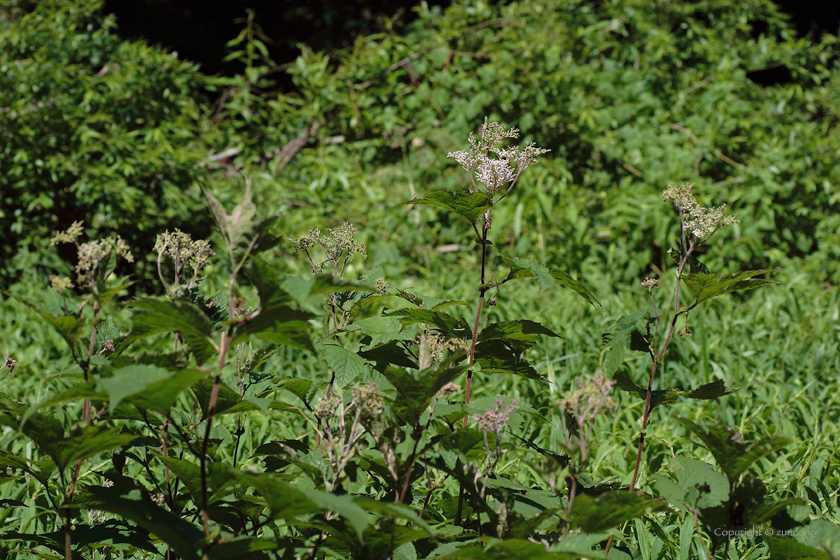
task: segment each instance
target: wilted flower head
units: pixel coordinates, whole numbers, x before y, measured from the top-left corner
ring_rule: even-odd
[[[603,410],[617,408],[610,394],[611,390],[616,381],[606,379],[604,372],[599,370],[597,374],[581,382],[577,388],[557,403],[564,411],[575,417],[579,425],[594,420]]]
[[[8,367],[10,375],[13,371],[16,366],[17,368],[17,362],[12,358],[10,354],[6,353],[4,355],[5,361],[2,367]]]
[[[384,405],[384,399],[380,393],[379,387],[373,383],[355,385],[353,391],[353,398],[358,409],[363,417],[368,418],[373,418],[379,416],[382,412]]]
[[[453,158],[467,171],[474,174],[474,180],[484,185],[487,193],[495,193],[508,184],[512,185],[523,170],[536,161],[538,156],[550,150],[537,147],[533,142],[523,148],[513,147],[503,149],[497,146],[503,139],[519,137],[519,130],[515,128],[506,129],[500,124],[486,118],[478,139],[470,132],[469,140],[470,150],[464,151],[448,152],[447,157]]]
[[[321,398],[314,411],[315,416],[322,419],[329,419],[333,414],[336,409],[341,402],[342,398],[333,392]]]
[[[505,399],[499,396],[494,407],[482,414],[473,417],[479,424],[479,429],[486,432],[493,432],[499,437],[511,414],[518,408],[516,405],[518,401],[514,399],[509,406],[505,407]]]
[[[738,222],[736,215],[724,216],[726,205],[715,208],[701,207],[690,192],[694,184],[683,184],[677,187],[671,184],[662,194],[664,200],[673,204],[680,214],[683,228],[697,240],[705,240],[718,229]]]

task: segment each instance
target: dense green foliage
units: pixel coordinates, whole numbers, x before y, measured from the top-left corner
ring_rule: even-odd
[[[6,357],[0,407],[0,556],[60,558],[426,558],[828,558],[840,551],[840,418],[838,394],[837,186],[840,179],[840,60],[836,39],[797,40],[770,3],[525,0],[503,4],[457,2],[443,13],[420,6],[415,24],[363,37],[346,53],[303,53],[292,67],[277,69],[251,19],[229,49],[247,70],[235,78],[208,76],[155,47],[120,40],[94,0],[50,1],[0,14],[0,216],[4,220],[0,338]],[[533,141],[551,150],[519,178],[509,196],[484,184],[479,188],[447,153],[462,149],[486,116],[521,130],[521,149]],[[741,219],[706,242],[680,226],[704,222],[678,188],[661,200],[666,184],[690,182],[705,207],[724,203]],[[790,82],[762,88],[746,73],[780,62],[790,70]],[[297,91],[278,94],[273,80],[280,71],[292,77]]]

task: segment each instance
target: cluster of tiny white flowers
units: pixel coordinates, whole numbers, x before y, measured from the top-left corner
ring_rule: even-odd
[[[671,184],[663,193],[663,200],[673,203],[675,208],[680,212],[684,229],[689,232],[695,239],[704,240],[718,229],[738,222],[736,215],[724,216],[726,205],[715,208],[701,207],[691,193],[692,184],[683,184],[677,187]]]
[[[515,128],[506,129],[500,124],[485,118],[480,137],[476,138],[471,132],[469,137],[470,151],[449,152],[446,156],[452,158],[474,176],[476,182],[484,185],[487,193],[492,194],[506,186],[514,183],[520,173],[533,163],[537,161],[537,157],[549,151],[530,143],[523,148],[518,147],[502,148],[496,146],[506,138],[519,138],[519,130]]]

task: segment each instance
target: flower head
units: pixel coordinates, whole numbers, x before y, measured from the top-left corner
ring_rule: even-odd
[[[725,216],[726,204],[716,208],[701,207],[691,193],[693,184],[683,184],[677,187],[671,184],[662,194],[664,200],[672,203],[679,213],[684,230],[698,240],[704,241],[720,228],[728,226],[738,222],[736,215]]]

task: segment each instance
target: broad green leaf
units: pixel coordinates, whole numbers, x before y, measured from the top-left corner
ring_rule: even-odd
[[[463,191],[453,192],[441,190],[428,192],[421,198],[412,199],[403,204],[416,204],[429,205],[445,209],[467,220],[474,229],[479,217],[492,207],[492,201],[486,193],[470,193]]]
[[[650,336],[650,329],[654,327],[655,317],[652,309],[645,309],[631,313],[620,318],[602,334],[603,347],[606,351],[603,367],[607,376],[615,373],[624,360],[628,349],[641,352],[649,352],[648,340]]]
[[[754,462],[767,455],[786,447],[790,442],[789,438],[775,435],[762,438],[750,444],[745,443],[742,435],[738,432],[721,424],[705,425],[699,425],[685,418],[678,418],[686,428],[700,438],[712,454],[728,479],[733,482],[738,480],[743,473],[747,471]]]
[[[348,350],[336,342],[327,340],[323,340],[316,343],[316,348],[320,357],[325,361],[330,368],[335,374],[335,383],[340,387],[345,387],[351,383],[363,373],[367,361],[354,352]]]
[[[472,332],[468,323],[462,318],[458,318],[441,311],[434,311],[423,309],[416,309],[402,308],[387,312],[386,316],[399,318],[403,326],[407,326],[418,323],[422,323],[434,327],[447,337],[465,340],[471,336]]]
[[[475,362],[479,364],[482,373],[497,374],[513,374],[521,377],[545,381],[545,377],[538,373],[534,367],[526,360],[520,357],[518,352],[514,351],[500,340],[491,340],[476,344],[475,352]]]
[[[581,282],[572,278],[565,272],[549,269],[534,259],[510,257],[500,255],[511,270],[504,282],[512,280],[536,278],[541,292],[557,284],[570,288],[593,306],[603,307],[592,291]]]
[[[152,383],[170,377],[170,371],[150,365],[131,365],[116,370],[112,377],[102,378],[98,380],[98,387],[105,390],[110,398],[109,407],[114,409],[123,398],[143,391]]]
[[[167,378],[154,381],[148,384],[144,390],[125,397],[124,401],[138,408],[152,410],[167,415],[177,399],[178,395],[206,377],[207,373],[195,369],[179,370]]]
[[[49,313],[40,309],[33,303],[19,296],[4,291],[0,291],[4,295],[14,299],[35,311],[42,319],[53,327],[71,348],[75,348],[75,344],[83,337],[91,333],[86,318],[73,315],[61,315]]]
[[[478,344],[487,341],[494,340],[499,341],[517,354],[521,354],[525,350],[535,345],[539,340],[540,335],[561,338],[558,334],[536,322],[528,320],[515,320],[513,321],[505,321],[488,325],[480,333],[477,340]]]
[[[569,518],[570,523],[588,533],[597,533],[650,512],[661,508],[664,504],[658,501],[651,500],[642,494],[621,490],[608,492],[594,497],[585,494],[581,494],[575,497]]]
[[[465,353],[458,353],[433,366],[414,375],[402,369],[392,367],[385,370],[383,374],[397,391],[397,396],[394,402],[395,412],[412,425],[416,425],[436,394],[445,384],[450,382],[467,370],[469,366],[457,365],[466,358]]]
[[[208,191],[204,192],[211,210],[222,234],[231,264],[236,269],[243,265],[249,256],[258,254],[277,245],[280,240],[269,232],[277,223],[278,217],[270,217],[262,219],[256,219],[257,209],[252,200],[250,189],[246,184],[245,193],[241,202],[228,213],[221,203]]]
[[[695,506],[702,509],[716,507],[729,500],[729,481],[725,476],[706,463],[685,457],[677,457],[671,460],[671,466],[674,472],[675,481],[659,474],[653,475],[653,484],[660,495],[666,497],[669,503],[682,511],[693,511]]]
[[[359,352],[359,356],[373,364],[372,367],[381,373],[390,366],[415,369],[418,367],[417,360],[403,345],[396,341],[392,341],[383,345]]]
[[[139,339],[163,332],[179,332],[182,339],[187,343],[194,355],[198,364],[202,365],[219,352],[211,337],[213,332],[213,325],[208,316],[191,303],[151,298],[146,298],[133,303],[128,306],[133,309],[132,320],[132,330],[120,346],[124,348]]]
[[[52,458],[59,470],[63,470],[80,459],[86,459],[128,444],[135,440],[136,436],[129,434],[121,434],[119,428],[104,428],[96,426],[85,426],[71,431],[68,437],[49,440],[43,439],[37,442],[41,451],[47,454]],[[28,425],[32,425],[31,418]]]
[[[129,282],[124,282],[114,287],[101,292],[98,299],[100,307],[103,307],[107,304],[120,292],[130,287],[135,282],[127,281]]]
[[[368,349],[382,345],[393,340],[413,340],[416,335],[416,331],[410,328],[404,329],[399,317],[389,316],[374,316],[357,321],[350,325],[347,330],[354,330],[358,329],[371,338],[367,346]]]
[[[772,269],[763,269],[740,272],[727,277],[709,273],[693,274],[684,278],[684,282],[695,297],[697,303],[736,291],[750,290],[776,283],[770,280],[754,278],[766,274]]]
[[[314,347],[308,333],[310,326],[308,322],[314,315],[306,311],[297,310],[287,306],[280,306],[260,309],[255,317],[241,323],[235,330],[232,338],[231,346],[247,341],[249,336],[254,336],[272,343],[289,345],[306,350],[314,352]]]
[[[442,560],[579,560],[585,556],[578,553],[559,551],[548,551],[542,543],[535,543],[525,539],[509,539],[501,541],[495,540],[487,547],[476,545],[466,545],[455,552],[438,557]],[[585,557],[594,560],[606,558],[601,552],[593,551],[588,553]]]
[[[355,504],[349,495],[336,495],[312,489],[304,489],[289,483],[273,474],[264,473],[259,475],[243,474],[240,479],[246,484],[253,487],[266,502],[271,518],[288,520],[306,515],[333,512],[342,516],[354,529],[360,539],[368,522],[367,515],[362,508]]]
[[[128,486],[127,484],[118,484],[113,487],[88,486],[78,493],[76,501],[90,508],[110,512],[133,522],[173,548],[181,558],[198,560],[200,556],[197,549],[204,536],[203,530],[157,505],[149,494],[140,488]]]
[[[277,385],[277,389],[283,389],[290,392],[301,400],[304,404],[308,404],[308,396],[312,388],[312,380],[308,379],[283,379],[278,381]]]
[[[824,550],[816,549],[801,543],[789,537],[764,536],[764,540],[768,545],[770,549],[770,560],[831,560],[831,556]]]

